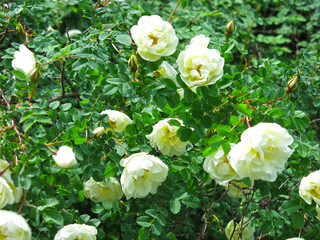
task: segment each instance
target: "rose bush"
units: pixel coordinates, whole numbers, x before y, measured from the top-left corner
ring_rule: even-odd
[[[309,174],[320,169],[319,140],[320,93],[319,54],[319,5],[313,2],[298,0],[288,3],[284,1],[168,1],[96,1],[86,0],[52,1],[20,0],[1,3],[0,29],[0,157],[5,163],[0,172],[0,203],[4,209],[24,217],[30,227],[32,240],[52,240],[56,236],[80,239],[93,230],[88,238],[121,240],[175,239],[227,239],[225,231],[234,237],[246,236],[264,239],[285,239],[299,236],[308,239],[320,239],[318,213],[315,201],[317,194],[316,183],[305,189],[303,196],[312,204],[307,203],[299,194],[299,182]],[[78,29],[82,33],[72,37],[64,36],[71,29]],[[250,225],[240,224],[245,215],[250,221]],[[253,236],[246,233],[247,226],[255,229]],[[12,223],[11,229],[20,229]],[[123,190],[126,197],[119,196]],[[0,239],[7,234],[1,232]]]

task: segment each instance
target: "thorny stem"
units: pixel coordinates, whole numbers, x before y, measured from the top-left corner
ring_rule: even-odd
[[[18,211],[18,213],[19,215],[25,203],[26,199],[26,191],[24,191],[21,197],[22,201],[22,202]]]
[[[285,95],[268,103],[266,104],[271,104],[281,100],[287,96],[289,94],[286,93]]]
[[[20,133],[16,126],[14,119],[12,117],[11,122],[12,126],[17,134],[18,136],[19,141],[26,155],[26,149],[25,151],[24,144],[23,145],[21,135]],[[10,104],[5,96],[5,95],[2,89],[0,87],[0,90],[2,97],[5,102],[9,111],[10,108]]]
[[[170,22],[178,7],[181,1],[182,0],[178,0],[176,5],[170,16],[168,20],[168,22]]]

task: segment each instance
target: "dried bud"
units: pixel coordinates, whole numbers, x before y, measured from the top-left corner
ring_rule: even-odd
[[[30,79],[33,84],[37,84],[39,80],[41,75],[40,67],[38,64],[35,69],[33,69],[30,75]]]
[[[24,33],[24,29],[21,23],[18,23],[16,27],[16,30],[17,34],[23,34]]]
[[[235,26],[234,21],[232,18],[225,26],[225,33],[224,33],[227,37],[231,37],[235,29]]]
[[[286,89],[285,89],[288,94],[292,92],[297,88],[298,84],[298,75],[297,75],[293,77],[288,81],[288,83]]]
[[[100,127],[96,128],[93,132],[93,137],[96,138],[100,138],[105,132],[105,131],[104,127]]]
[[[155,70],[157,71],[153,71],[153,77],[156,78],[161,77],[161,74],[159,70]]]
[[[132,54],[129,59],[128,62],[128,66],[129,64],[131,74],[137,73],[140,68],[140,65],[138,59],[136,55]]]

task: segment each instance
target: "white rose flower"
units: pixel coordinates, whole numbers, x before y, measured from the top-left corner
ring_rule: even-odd
[[[159,67],[158,73],[159,72],[161,77],[166,78],[171,80],[178,86],[179,86],[176,80],[177,71],[166,61],[163,61]]]
[[[198,35],[191,39],[190,44],[190,45],[194,44],[199,45],[206,47],[207,47],[210,41],[210,38],[207,37],[203,34],[199,34],[201,35]]]
[[[175,156],[173,155],[179,156],[185,153],[186,151],[186,147],[189,142],[182,142],[178,136],[176,131],[180,130],[178,126],[172,126],[167,122],[173,118],[168,118],[158,122],[157,124],[153,126],[153,130],[152,133],[146,136],[149,140],[152,147],[157,147],[161,153],[167,156]],[[179,121],[183,127],[183,123],[181,120],[177,119],[172,119]]]
[[[106,128],[106,132],[110,131],[114,132],[123,133],[126,127],[133,122],[127,115],[121,112],[114,110],[105,110],[100,113],[102,114],[106,114],[110,117],[109,118],[107,122],[113,127],[111,128]]]
[[[234,221],[232,220],[228,223],[226,228],[225,231],[226,236],[228,240],[254,240],[254,236],[255,228],[249,226],[249,219],[246,217],[245,217],[238,223],[236,223],[236,226],[234,230]],[[240,232],[242,232],[242,236],[240,239],[239,236]],[[241,226],[241,221],[242,223],[242,229]]]
[[[186,47],[185,51],[182,51],[179,55],[177,61],[181,76],[181,79],[185,82],[187,86],[191,87],[196,86],[205,86],[213,84],[217,81],[222,78],[223,74],[224,58],[220,56],[219,50],[213,49],[208,49],[206,45],[208,41],[205,36],[197,36],[191,40],[191,44]]]
[[[7,240],[30,240],[31,238],[31,230],[28,224],[24,218],[16,213],[11,211],[0,210],[0,239]]]
[[[90,226],[83,224],[71,224],[66,226],[65,226],[57,232],[57,233],[54,238],[54,240],[96,240],[97,230],[94,226]]]
[[[88,181],[84,183],[84,193],[85,197],[90,199],[94,202],[99,203],[97,202],[107,201],[112,204],[115,201],[121,199],[122,195],[123,195],[119,181],[115,178],[114,177],[110,177],[110,181],[107,183],[101,181],[97,182],[91,177]]]
[[[16,203],[17,203],[20,201],[23,191],[21,185],[18,187],[15,186],[13,181],[11,177],[11,171],[7,168],[9,167],[9,163],[5,161],[0,159],[0,172],[5,171],[1,176],[0,178],[4,179],[6,182],[6,186],[7,184],[10,188],[14,198],[14,202]],[[12,204],[13,202],[12,202],[8,200],[8,204]],[[3,207],[0,207],[0,208],[1,209]],[[5,185],[4,183],[3,187]],[[0,204],[1,205],[1,202]]]
[[[295,237],[293,238],[286,239],[289,240],[305,240],[303,238]]]
[[[233,147],[229,153],[229,160],[231,165],[241,178],[249,177],[252,180],[257,180],[259,179],[272,182],[277,178],[277,174],[283,171],[286,163],[288,159],[294,151],[287,146],[293,143],[293,139],[286,129],[275,123],[260,123],[255,126],[249,128],[242,133],[240,142]]]
[[[319,170],[309,174],[307,177],[303,177],[301,183],[300,182],[299,193],[300,197],[306,201],[309,205],[313,202],[311,201],[314,200],[316,204],[320,204],[320,170]]]
[[[254,183],[252,180],[251,185],[251,186],[246,185],[244,182],[232,181],[232,184],[231,182],[223,184],[222,185],[228,188],[228,192],[227,193],[230,197],[237,198],[242,198],[244,197],[244,193],[249,193],[250,190],[247,188],[252,188]]]
[[[1,177],[0,178],[0,210],[8,204],[13,204],[15,199],[14,198],[13,192],[11,188],[5,180]]]
[[[70,168],[74,166],[77,162],[75,155],[72,149],[73,148],[71,148],[67,146],[61,146],[58,151],[56,155],[52,155],[53,158],[56,163],[59,167],[66,168]]]
[[[218,147],[220,148],[213,154],[205,158],[205,160],[203,166],[204,170],[209,173],[211,178],[215,180],[217,183],[221,185],[226,183],[234,179],[238,176],[236,172],[231,166],[228,159],[223,150],[222,147]],[[231,143],[230,145],[231,149],[235,144]]]
[[[25,72],[25,74],[30,74],[36,67],[36,61],[34,55],[25,45],[21,44],[19,48],[19,51],[15,51],[14,55],[14,59],[12,62],[12,67],[15,69],[19,69]]]
[[[123,191],[127,199],[134,198],[142,198],[146,197],[149,193],[156,194],[158,186],[160,186],[162,182],[164,182],[166,178],[168,173],[168,169],[167,165],[163,163],[160,159],[145,152],[133,154],[131,156],[120,161],[120,165],[124,168],[120,179]]]
[[[168,56],[173,54],[176,50],[178,43],[178,39],[174,30],[170,23],[163,21],[161,17],[157,15],[152,15],[150,16],[143,16],[139,19],[138,24],[132,27],[131,30],[132,37],[134,41],[138,47],[138,52],[141,57],[146,60],[153,62],[159,60],[163,56]]]

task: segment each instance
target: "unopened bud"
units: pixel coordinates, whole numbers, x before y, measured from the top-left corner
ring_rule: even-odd
[[[24,29],[21,23],[18,23],[16,27],[16,30],[17,34],[23,34],[24,33]]]
[[[140,65],[138,59],[136,55],[132,54],[129,59],[128,62],[128,66],[129,64],[131,74],[137,73],[140,68]]]
[[[96,138],[100,138],[105,132],[105,131],[104,127],[100,127],[96,128],[93,132],[93,137]]]
[[[161,77],[161,74],[159,70],[155,70],[157,71],[153,71],[153,77],[156,78]]]
[[[230,21],[229,20],[225,26],[225,34],[227,37],[231,37],[235,29],[235,26],[234,21],[232,18]]]
[[[35,69],[33,69],[30,75],[30,79],[33,84],[37,84],[41,76],[40,66],[38,64]]]
[[[292,92],[297,88],[298,84],[298,75],[297,75],[293,77],[288,81],[288,83],[286,89],[285,89],[287,93],[291,93]]]

